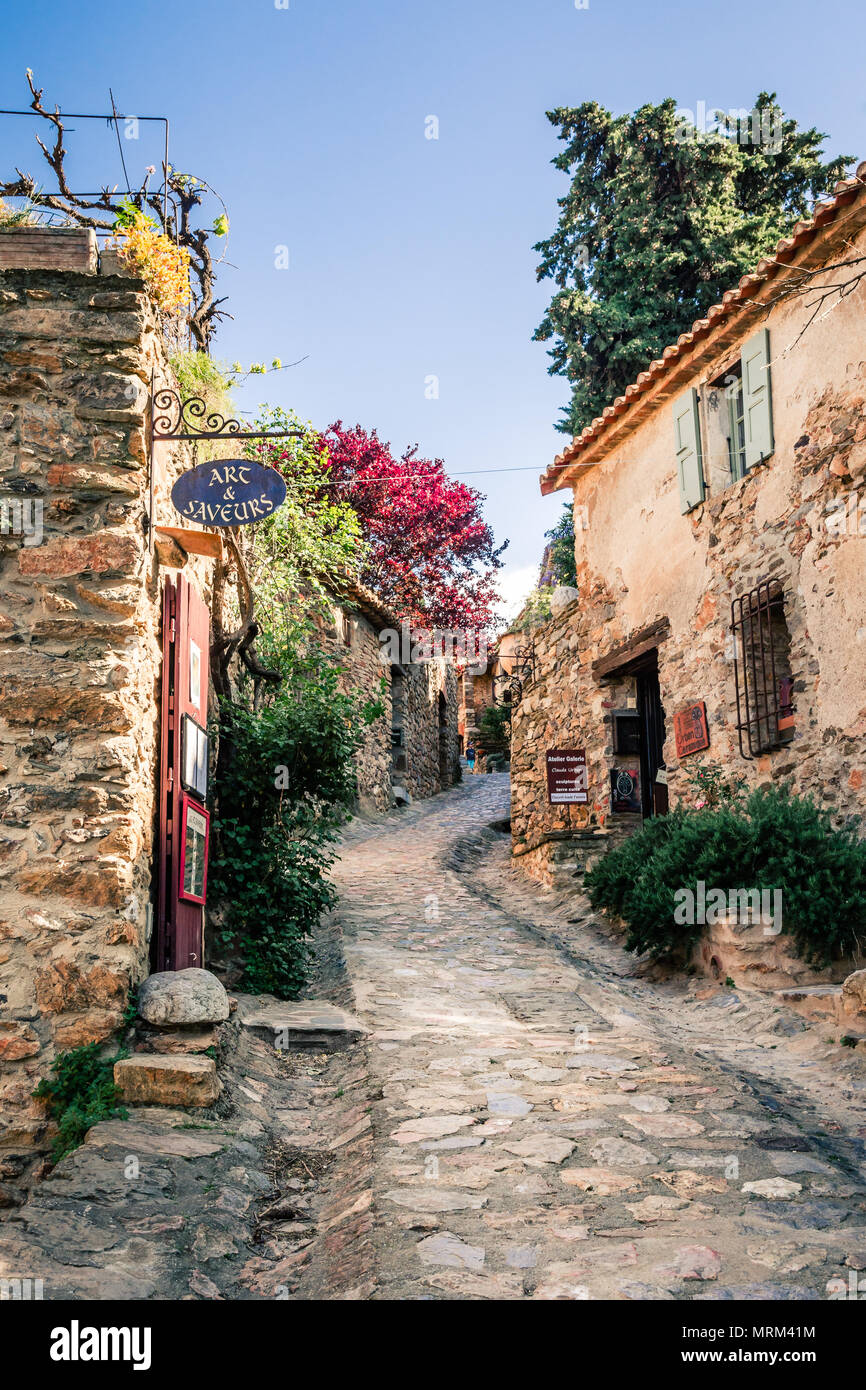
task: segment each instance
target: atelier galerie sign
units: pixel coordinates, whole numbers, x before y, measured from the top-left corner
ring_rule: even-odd
[[[588,781],[585,749],[571,750],[553,749],[546,752],[546,764],[549,804],[588,804]]]
[[[675,743],[677,756],[681,758],[709,748],[710,744],[705,702],[697,702],[675,713],[674,720]]]
[[[286,482],[275,469],[244,459],[229,459],[200,464],[181,475],[172,489],[172,502],[179,513],[187,520],[215,527],[235,527],[266,519],[286,500]]]

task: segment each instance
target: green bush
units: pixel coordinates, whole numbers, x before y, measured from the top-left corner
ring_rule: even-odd
[[[222,947],[239,948],[245,964],[244,985],[254,993],[267,992],[282,998],[295,998],[305,982],[308,964],[307,939],[322,914],[335,902],[335,892],[327,877],[338,832],[350,816],[357,795],[353,756],[363,740],[365,726],[384,712],[381,702],[365,702],[340,690],[339,669],[315,648],[283,660],[284,680],[269,704],[257,710],[223,702],[220,727],[221,752],[215,781],[214,850],[210,870],[209,893],[223,908],[224,924],[218,938]]]
[[[501,704],[486,707],[479,722],[479,734],[478,743],[488,753],[507,750],[510,746],[511,728],[511,711],[508,706]]]
[[[58,1133],[53,1143],[52,1156],[56,1163],[82,1142],[89,1128],[100,1121],[115,1118],[128,1119],[128,1112],[118,1104],[120,1093],[113,1080],[113,1064],[126,1054],[120,1053],[110,1058],[102,1057],[99,1043],[92,1043],[58,1054],[52,1063],[50,1077],[41,1079],[33,1095],[47,1100],[49,1113],[58,1126]]]
[[[621,845],[609,852],[584,878],[592,907],[621,915],[628,925],[627,949],[657,956],[686,952],[703,931],[702,923],[678,924],[675,919],[677,891],[704,882],[708,889],[781,891],[783,930],[792,937],[799,956],[820,966],[856,950],[866,930],[866,843],[858,839],[855,826],[834,830],[830,813],[819,808],[811,798],[794,796],[788,787],[761,788],[742,800],[695,810],[675,809],[669,816],[654,818]]]

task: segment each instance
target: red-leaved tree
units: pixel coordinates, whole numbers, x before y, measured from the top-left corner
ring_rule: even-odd
[[[418,458],[415,445],[396,458],[387,444],[359,425],[349,428],[336,421],[320,439],[324,463],[339,496],[350,504],[359,517],[369,553],[360,578],[391,607],[417,627],[459,631],[490,632],[498,599],[494,575],[502,567],[501,555],[508,542],[495,548],[493,533],[481,515],[482,493],[448,477],[442,460]]]

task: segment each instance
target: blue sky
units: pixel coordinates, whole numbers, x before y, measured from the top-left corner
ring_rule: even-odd
[[[214,355],[244,361],[307,358],[300,366],[249,383],[239,395],[245,410],[268,398],[323,426],[337,418],[375,428],[398,449],[412,442],[460,475],[491,469],[524,470],[465,478],[487,494],[485,513],[499,540],[510,538],[504,589],[512,601],[530,587],[547,528],[559,517],[561,498],[541,499],[536,477],[565,442],[553,428],[567,383],[547,375],[546,346],[531,341],[551,290],[535,281],[533,244],[552,230],[565,179],[549,166],[557,144],[545,110],[594,99],[618,112],[673,95],[683,107],[749,107],[760,88],[775,89],[786,112],[829,133],[827,150],[866,158],[866,94],[862,82],[866,11],[849,0],[730,1],[714,8],[687,0],[594,0],[578,11],[573,0],[354,0],[227,0],[119,5],[32,2],[4,13],[0,74],[0,106],[25,107],[28,65],[48,98],[70,111],[105,111],[109,85],[122,112],[170,116],[172,163],[206,177],[224,196],[232,220],[228,260],[220,282],[235,318],[220,330]],[[95,123],[80,125],[68,140],[79,188],[122,179],[114,134]],[[32,121],[0,120],[0,169],[37,168]],[[130,175],[160,158],[159,142],[142,128],[141,140],[124,142]],[[278,246],[289,247],[289,270],[274,268]],[[425,139],[427,117],[438,118],[439,139]],[[438,400],[425,397],[430,376],[439,378]]]

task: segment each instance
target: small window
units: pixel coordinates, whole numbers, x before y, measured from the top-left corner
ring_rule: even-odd
[[[339,612],[339,632],[340,638],[344,646],[351,647],[352,641],[352,626],[351,619],[348,613],[341,609]]]
[[[765,580],[754,589],[732,602],[731,624],[740,753],[748,760],[790,742],[794,735],[793,677],[790,664],[790,639],[784,611],[784,595],[781,584],[775,580]]]
[[[748,470],[746,459],[746,423],[741,360],[737,360],[708,386],[705,396],[707,411],[708,453],[709,470],[713,491],[721,490],[745,476]]]
[[[629,756],[638,756],[640,752],[640,720],[636,711],[615,711],[613,715],[613,753]]]
[[[748,470],[746,458],[745,413],[741,363],[729,373],[726,380],[725,395],[727,407],[728,452],[731,475],[733,480],[743,478]]]

